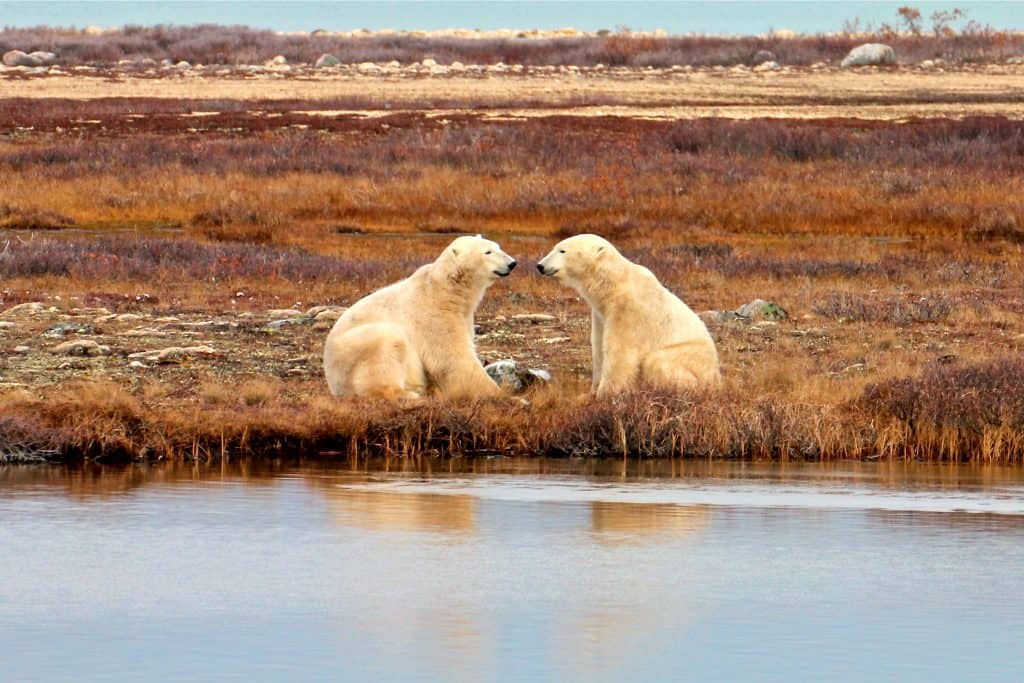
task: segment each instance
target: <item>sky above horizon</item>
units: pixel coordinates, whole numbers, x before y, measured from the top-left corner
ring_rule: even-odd
[[[926,21],[931,12],[961,7],[968,10],[968,18],[998,29],[1024,29],[1024,2],[915,2],[911,0],[867,2],[744,1],[662,2],[635,0],[612,2],[579,1],[461,2],[447,0],[424,2],[332,2],[296,0],[277,0],[262,2],[209,2],[137,0],[104,2],[0,1],[0,26],[23,27],[44,25],[69,27],[207,23],[250,26],[283,31],[308,31],[316,29],[339,31],[359,29],[434,30],[446,28],[515,29],[551,29],[569,26],[585,30],[614,29],[625,26],[637,30],[665,29],[671,33],[756,34],[784,28],[804,33],[823,33],[841,30],[845,21],[859,18],[861,28],[886,22],[896,24],[898,7],[906,4],[919,8]]]

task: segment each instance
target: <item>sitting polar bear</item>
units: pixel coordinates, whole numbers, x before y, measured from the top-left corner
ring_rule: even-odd
[[[451,399],[479,398],[499,395],[500,389],[484,370],[474,352],[474,313],[487,288],[499,278],[509,275],[517,262],[502,251],[498,244],[478,236],[462,236],[453,241],[436,261],[421,267],[410,277],[374,292],[351,306],[337,321],[327,337],[324,352],[324,369],[331,394],[338,396],[370,396],[391,399],[416,399],[429,392]]]
[[[667,388],[679,388],[707,384],[716,385],[720,380],[719,361],[715,345],[705,325],[691,309],[661,284],[649,270],[626,259],[610,242],[596,235],[582,234],[563,240],[536,266],[542,275],[553,277],[576,290],[592,308],[593,389],[600,395],[608,395],[632,388],[641,383]]]

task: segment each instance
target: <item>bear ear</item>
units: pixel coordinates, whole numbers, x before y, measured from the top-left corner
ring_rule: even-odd
[[[457,249],[453,247],[451,250],[452,254],[456,257],[459,253]]]
[[[598,246],[595,252],[596,254],[600,254],[604,251],[605,247],[604,245],[599,245],[601,246]]]
[[[474,236],[478,239],[483,239],[482,236],[483,235],[479,233]]]

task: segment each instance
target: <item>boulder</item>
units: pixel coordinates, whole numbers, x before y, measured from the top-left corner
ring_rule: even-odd
[[[841,62],[841,67],[845,68],[857,66],[887,65],[896,63],[896,54],[893,48],[887,45],[875,43],[869,43],[854,47]]]
[[[557,317],[551,314],[537,313],[528,313],[524,314],[517,314],[512,316],[512,320],[516,322],[524,322],[534,324],[550,323],[557,321]]]
[[[52,352],[59,355],[82,356],[104,356],[110,354],[110,348],[99,344],[93,340],[84,339],[65,342],[53,347]]]
[[[763,72],[779,70],[781,67],[777,62],[773,61],[769,61],[762,63],[753,68],[753,71],[758,72]]]
[[[315,66],[319,68],[337,66],[341,64],[341,61],[336,57],[330,54],[324,53],[315,61]]]
[[[776,55],[769,50],[758,50],[753,57],[751,61],[752,65],[759,65],[768,62],[773,62],[777,61]]]
[[[170,347],[163,349],[130,354],[128,358],[132,360],[149,361],[158,364],[167,364],[180,363],[190,358],[215,355],[215,350],[209,346],[203,345],[188,347]]]
[[[520,393],[535,384],[549,382],[552,376],[546,370],[521,368],[514,360],[503,360],[489,364],[484,368],[487,373],[500,387],[509,389],[514,393]]]
[[[364,74],[378,74],[382,71],[381,67],[376,64],[372,62],[363,62],[358,65],[357,69],[359,73]]]
[[[0,313],[0,317],[18,316],[23,314],[34,315],[47,311],[46,305],[40,302],[29,302],[16,305]]]
[[[286,58],[282,55],[277,55],[265,63],[270,66],[279,66],[286,65],[288,62]]]
[[[787,312],[775,303],[770,302],[760,299],[756,299],[736,309],[735,313],[742,318],[756,320],[783,320],[788,318]]]
[[[427,67],[432,67],[437,66],[437,61],[431,58],[426,58],[421,61],[422,66]]]
[[[3,54],[2,59],[3,64],[10,67],[21,66],[32,67],[41,65],[40,61],[28,54],[20,50],[12,50]]]
[[[748,322],[755,320],[766,320],[771,321],[784,320],[788,318],[788,313],[775,303],[760,299],[756,299],[733,310],[710,310],[701,312],[699,316],[706,324],[722,324],[739,321]]]
[[[58,57],[56,53],[44,51],[35,51],[27,55],[34,59],[40,66],[51,66],[57,63]]]

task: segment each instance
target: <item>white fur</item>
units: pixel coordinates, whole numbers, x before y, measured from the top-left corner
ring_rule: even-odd
[[[499,388],[483,369],[475,353],[474,340],[474,313],[487,288],[499,278],[510,273],[516,262],[496,244],[479,236],[461,237],[452,242],[436,261],[421,267],[410,277],[374,292],[350,307],[334,325],[327,338],[324,351],[324,368],[330,391],[337,396],[373,396],[391,399],[416,399],[430,392],[449,399],[481,398],[500,394]]]
[[[649,270],[626,259],[610,242],[596,235],[583,234],[569,238],[559,243],[537,266],[542,274],[553,277],[578,292],[592,308],[591,340],[593,363],[593,389],[599,395],[617,394],[643,384],[667,388],[679,388],[718,383],[720,379],[718,355],[713,341],[703,321],[675,295],[663,286]]]

